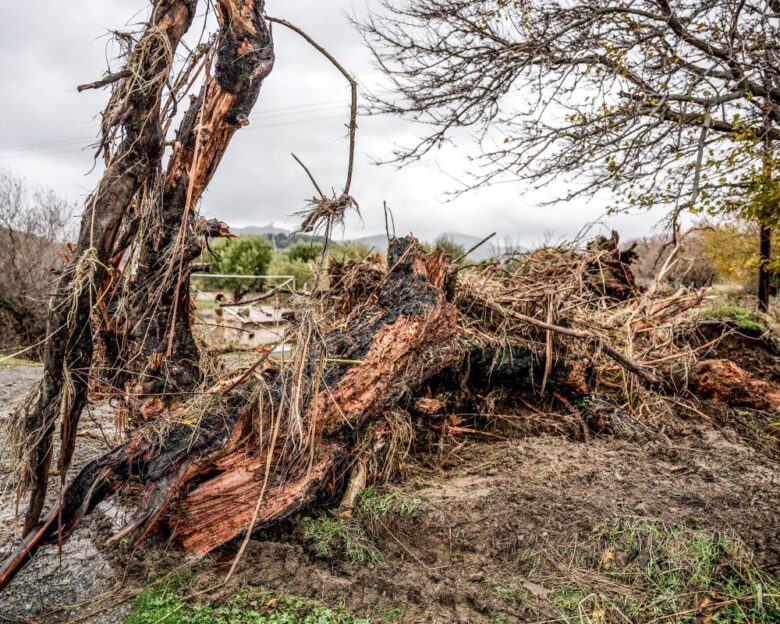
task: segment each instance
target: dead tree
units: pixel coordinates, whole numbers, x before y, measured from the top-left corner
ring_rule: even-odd
[[[126,538],[135,545],[156,529],[167,530],[186,548],[201,555],[239,536],[273,524],[321,498],[347,491],[347,507],[368,476],[365,439],[380,429],[392,429],[388,415],[400,409],[428,421],[434,431],[476,431],[459,425],[461,414],[447,412],[447,401],[426,395],[437,376],[453,395],[469,382],[490,393],[490,384],[506,384],[506,395],[558,403],[575,412],[577,399],[609,392],[627,407],[640,397],[662,402],[674,370],[690,371],[697,358],[692,350],[677,352],[668,322],[698,302],[698,293],[679,293],[661,300],[637,288],[628,264],[632,254],[618,251],[616,235],[589,245],[537,250],[461,273],[440,250],[427,255],[413,238],[391,240],[385,267],[375,258],[332,273],[330,287],[308,293],[309,303],[296,310],[293,357],[276,368],[261,360],[230,375],[204,378],[190,331],[189,272],[205,237],[227,233],[225,224],[200,220],[195,207],[237,128],[245,125],[262,83],[273,67],[272,38],[261,0],[217,0],[219,31],[214,46],[191,62],[164,99],[176,45],[193,19],[194,1],[157,0],[145,32],[130,54],[129,67],[89,86],[116,85],[104,120],[103,145],[109,166],[84,215],[80,237],[51,309],[44,378],[39,396],[24,420],[33,484],[23,541],[0,567],[1,591],[41,545],[66,539],[96,505],[132,479],[145,485],[134,516],[108,543]],[[71,459],[80,410],[85,401],[94,344],[92,326],[100,327],[111,363],[121,369],[116,390],[134,411],[133,426],[124,443],[85,466],[65,488],[61,498],[40,521],[56,423],[62,421],[61,475]],[[304,220],[305,229],[330,228],[354,202],[349,192],[354,154],[355,107],[350,118],[349,171],[343,192],[329,199],[319,190]],[[164,172],[161,165],[170,102],[185,93],[199,66],[205,73],[204,85],[184,116]],[[731,385],[729,366],[710,367],[701,390],[731,400],[767,388],[746,376]],[[137,243],[127,265],[122,260],[132,241]],[[117,149],[108,147],[117,132],[124,138]],[[607,418],[596,418],[599,431],[611,427]],[[126,289],[134,292],[133,302],[122,297]]]
[[[124,137],[116,151],[109,156],[106,170],[94,193],[88,198],[77,243],[51,303],[47,328],[48,336],[44,356],[44,375],[36,405],[27,416],[26,431],[36,438],[30,459],[31,494],[24,525],[29,530],[37,521],[44,504],[52,455],[52,435],[57,422],[61,421],[61,447],[58,465],[61,472],[65,473],[70,461],[80,414],[85,402],[89,371],[93,352],[91,318],[94,300],[103,281],[120,224],[140,188],[158,166],[163,152],[163,137],[159,116],[161,96],[174,59],[173,52],[192,22],[196,4],[190,0],[170,0],[156,3],[146,31],[133,50],[128,61],[135,71],[119,83],[106,111],[104,125],[113,130],[117,125]]]
[[[52,191],[34,193],[31,198],[23,179],[4,171],[0,171],[0,348],[13,350],[15,355],[42,355],[42,343],[46,335],[46,301],[55,281],[55,273],[63,263],[60,255],[64,252],[72,206]]]
[[[30,456],[21,459],[30,469],[21,485],[30,485],[30,501],[24,522],[27,529],[34,527],[43,508],[53,450],[52,437],[56,424],[61,421],[61,442],[58,466],[63,476],[71,460],[79,417],[84,404],[93,353],[92,317],[96,304],[109,301],[119,260],[141,225],[151,228],[158,235],[145,237],[139,265],[140,279],[162,277],[162,288],[145,294],[154,300],[158,314],[148,314],[148,300],[134,307],[121,330],[129,335],[129,343],[141,356],[128,366],[131,372],[160,369],[163,359],[174,363],[165,371],[182,387],[190,389],[199,376],[193,368],[198,356],[190,337],[186,279],[196,246],[194,236],[204,234],[192,209],[212,176],[235,130],[248,122],[248,114],[273,63],[270,29],[264,18],[264,1],[218,0],[220,31],[216,41],[217,57],[212,77],[209,54],[204,62],[207,76],[202,90],[182,122],[166,174],[159,172],[165,145],[162,112],[164,87],[169,81],[177,45],[193,21],[197,0],[156,0],[146,28],[128,55],[127,69],[98,84],[113,84],[113,93],[104,114],[102,148],[106,154],[107,168],[94,193],[87,201],[76,246],[50,306],[43,379],[33,406],[22,418]],[[155,319],[153,327],[134,332],[131,325]],[[122,139],[115,150],[108,146],[115,135]]]
[[[425,254],[412,238],[391,241],[386,266],[375,259],[334,266],[329,289],[306,294],[309,303],[296,308],[293,357],[278,366],[261,359],[220,378],[179,406],[172,404],[151,423],[134,429],[123,444],[85,466],[64,490],[61,500],[25,536],[15,551],[0,566],[0,589],[8,584],[40,546],[68,538],[86,514],[125,483],[139,480],[144,486],[135,514],[107,543],[127,539],[133,546],[157,530],[166,531],[187,549],[200,555],[243,535],[274,524],[320,501],[337,499],[343,491],[347,507],[369,478],[376,478],[377,448],[394,445],[393,413],[406,412],[410,430],[417,424],[442,435],[479,432],[463,424],[458,396],[476,404],[495,389],[506,405],[557,404],[581,422],[583,436],[629,429],[637,414],[625,414],[623,406],[665,401],[666,393],[674,392],[669,404],[679,408],[687,395],[666,380],[676,372],[692,372],[691,391],[738,406],[757,393],[780,395],[772,386],[717,360],[697,363],[693,350],[677,351],[668,331],[672,310],[681,315],[691,306],[687,292],[652,300],[637,291],[613,247],[602,241],[586,249],[540,250],[468,273],[458,271],[441,251]],[[620,288],[604,289],[603,266],[611,266],[609,283]]]
[[[202,379],[198,349],[191,332],[191,322],[189,277],[192,263],[201,254],[205,237],[223,236],[229,232],[227,225],[218,221],[206,221],[198,217],[194,209],[221,160],[235,131],[249,123],[249,114],[257,99],[262,83],[272,70],[274,59],[271,33],[259,2],[251,11],[229,2],[217,4],[220,29],[213,76],[208,69],[209,58],[205,59],[207,76],[199,94],[188,109],[177,133],[173,152],[159,186],[161,190],[152,197],[152,206],[138,255],[137,272],[132,277],[134,295],[126,319],[122,320],[127,329],[127,342],[122,359],[123,387],[129,405],[137,407],[135,421],[146,412],[157,413],[162,407],[159,397],[175,396],[179,401],[182,392],[191,391]]]

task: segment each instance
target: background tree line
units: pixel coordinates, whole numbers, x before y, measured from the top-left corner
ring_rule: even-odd
[[[293,235],[264,234],[260,235],[244,235],[233,238],[216,239],[198,261],[209,266],[209,272],[214,275],[249,275],[294,276],[297,289],[306,289],[312,286],[316,268],[322,258],[324,247],[321,237],[299,234]],[[200,280],[200,287],[205,290],[228,290],[237,300],[247,292],[262,290],[270,285],[259,281],[255,283],[241,278],[215,277]],[[331,242],[328,246],[327,257],[341,261],[358,260],[377,252],[364,244],[351,242]],[[429,250],[435,247],[443,249],[455,260],[464,254],[465,249],[447,237],[441,237],[426,246]]]
[[[73,205],[50,190],[45,190],[31,193],[24,179],[0,169],[0,350],[15,351],[33,347],[24,353],[29,357],[39,356],[43,346],[41,342],[45,336],[49,297],[68,250],[65,243],[72,233],[71,222]]]
[[[0,349],[4,355],[32,346],[24,355],[32,358],[40,355],[41,342],[46,335],[46,310],[54,282],[68,252],[67,240],[73,235],[72,222],[73,205],[50,190],[31,192],[24,180],[8,172],[0,171]],[[672,287],[682,285],[698,287],[720,284],[738,286],[740,292],[757,293],[755,276],[762,261],[755,241],[760,235],[760,226],[751,220],[701,222],[683,237],[677,261],[666,282]],[[199,261],[209,264],[212,274],[269,275],[293,275],[298,288],[305,289],[312,285],[314,271],[322,256],[324,242],[317,236],[275,234],[238,236],[234,239],[215,239]],[[647,282],[653,279],[664,258],[665,236],[655,235],[636,240],[639,257],[636,275]],[[268,285],[237,279],[203,279],[198,286],[207,290],[225,290],[238,299],[247,292],[261,290]],[[340,260],[358,259],[375,252],[362,243],[330,243],[327,256]],[[460,257],[465,249],[449,239],[443,237],[425,246],[442,248],[454,258]],[[776,257],[768,266],[771,275],[780,274],[780,263]]]

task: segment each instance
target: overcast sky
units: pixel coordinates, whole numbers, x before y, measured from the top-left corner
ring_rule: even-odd
[[[149,4],[144,0],[50,0],[32,3],[1,0],[0,5],[0,78],[4,87],[0,107],[0,166],[24,176],[32,187],[50,187],[80,204],[95,184],[101,166],[91,173],[92,153],[84,148],[95,136],[108,91],[75,92],[75,85],[100,78],[106,68],[106,32],[143,19]],[[293,151],[307,163],[322,186],[341,188],[345,174],[348,86],[334,68],[296,35],[277,26],[275,34],[277,64],[264,85],[249,127],[238,131],[202,203],[201,211],[236,226],[276,224],[292,228],[299,222],[290,216],[303,207],[312,190],[303,172],[290,156]],[[502,184],[450,200],[447,194],[468,169],[472,146],[465,144],[433,154],[428,160],[400,169],[372,164],[372,159],[387,158],[394,144],[409,144],[420,130],[410,123],[387,117],[361,117],[353,194],[360,204],[363,219],[350,218],[345,235],[352,238],[384,231],[383,199],[394,212],[397,233],[411,232],[426,240],[447,231],[483,235],[498,230],[499,236],[527,246],[550,236],[554,238],[573,237],[587,222],[602,218],[608,199],[579,199],[573,205],[540,206],[563,188],[531,193],[518,184]],[[379,78],[359,35],[352,28],[345,15],[363,15],[372,7],[372,0],[267,0],[267,13],[296,23],[326,47],[368,88],[376,87]],[[603,219],[604,223],[619,230],[625,240],[645,233],[659,220],[659,214],[643,214]]]

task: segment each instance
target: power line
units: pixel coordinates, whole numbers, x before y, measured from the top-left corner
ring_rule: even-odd
[[[260,110],[250,115],[251,118],[258,119],[281,116],[288,114],[294,115],[323,110],[337,108],[335,105],[347,106],[343,99],[341,100],[329,100],[304,104],[273,108],[271,109]],[[0,146],[0,152],[4,151],[32,149],[40,147],[58,146],[64,144],[91,140],[95,138],[94,136],[85,136],[41,142]]]
[[[63,144],[86,141],[94,138],[94,136],[84,136],[86,137],[81,137],[36,143],[18,144],[17,145],[5,146],[0,147],[0,151],[19,150],[32,149],[38,147],[56,147]]]
[[[288,110],[292,110],[304,108],[309,108],[318,106],[322,106],[339,103],[346,105],[345,98],[315,102],[307,104],[280,107],[273,109],[259,109],[253,114],[258,115],[264,115],[265,113],[269,113]]]
[[[344,115],[331,115],[333,116],[320,117],[283,122],[269,124],[251,125],[246,129],[250,130],[265,129],[279,127],[296,125],[339,119],[344,119]],[[82,148],[51,151],[42,151],[38,153],[30,153],[18,155],[0,155],[0,161],[7,160],[14,160],[33,157],[43,157],[67,153],[74,153],[84,151],[87,147],[80,147]]]
[[[0,155],[0,160],[14,160],[26,158],[37,157],[43,157],[60,154],[68,153],[72,153],[84,151],[87,148],[79,148],[75,149],[70,149],[47,152],[32,153],[19,155]]]
[[[345,119],[344,115],[334,115],[330,116],[285,122],[261,125],[249,126],[248,129],[262,129],[302,124],[337,119]]]

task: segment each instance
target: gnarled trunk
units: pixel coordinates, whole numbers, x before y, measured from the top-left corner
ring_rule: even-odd
[[[131,408],[131,422],[138,423],[175,402],[182,402],[202,379],[199,352],[191,331],[191,307],[189,279],[193,261],[202,253],[204,238],[230,234],[227,225],[218,221],[204,221],[195,214],[194,208],[215,172],[235,132],[249,123],[248,117],[257,99],[263,82],[273,69],[274,55],[270,28],[264,17],[264,2],[238,3],[234,0],[221,0],[217,5],[220,28],[214,74],[208,73],[199,95],[187,111],[178,130],[173,153],[161,181],[161,190],[141,245],[134,284],[138,286],[126,323],[129,333],[124,356],[126,374],[120,384]]]
[[[86,466],[64,492],[61,506],[53,509],[40,526],[29,532],[20,548],[0,566],[0,589],[9,582],[36,549],[71,533],[85,513],[135,474],[146,483],[145,494],[133,519],[109,541],[128,537],[138,542],[163,519],[186,548],[203,554],[248,530],[269,526],[310,503],[344,476],[358,432],[446,367],[457,367],[464,357],[458,338],[455,308],[445,294],[453,269],[441,251],[426,256],[415,239],[400,239],[392,242],[388,259],[389,269],[376,293],[376,304],[356,310],[341,328],[320,340],[299,340],[295,363],[249,395],[240,385],[250,378],[245,374],[215,386],[184,411],[189,416],[195,409],[202,416],[196,426],[172,414],[161,436],[153,431],[135,430],[127,443]],[[300,336],[310,335],[303,325]]]
[[[130,54],[128,64],[133,64],[133,71],[118,83],[104,117],[104,129],[120,126],[124,139],[114,154],[110,156],[106,170],[95,191],[87,200],[76,245],[50,304],[44,360],[44,373],[36,405],[25,416],[24,430],[30,442],[31,493],[24,523],[29,531],[37,522],[44,504],[52,454],[52,435],[57,422],[61,420],[62,437],[58,468],[63,474],[70,463],[79,417],[86,399],[87,382],[93,354],[91,315],[107,272],[119,227],[140,188],[159,166],[163,151],[163,136],[159,116],[162,89],[167,80],[179,41],[191,24],[196,10],[196,0],[157,0],[146,30]]]

